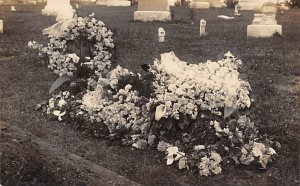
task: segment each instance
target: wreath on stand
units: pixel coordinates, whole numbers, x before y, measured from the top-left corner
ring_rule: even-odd
[[[94,18],[94,14],[87,17],[79,17],[75,16],[74,18],[60,22],[42,31],[48,35],[49,41],[46,46],[40,44],[35,41],[31,41],[27,44],[30,48],[39,50],[39,54],[48,64],[48,68],[54,71],[54,73],[60,75],[51,86],[49,93],[52,94],[52,98],[47,102],[38,105],[37,109],[41,108],[48,114],[52,114],[62,121],[62,117],[66,117],[67,110],[74,110],[70,107],[76,107],[78,102],[86,91],[96,88],[98,78],[101,78],[106,76],[111,66],[111,51],[114,47],[113,38],[112,40],[113,33],[107,28],[103,22]],[[70,82],[67,87],[66,82]],[[55,90],[65,90],[59,92]],[[68,102],[72,104],[67,104]]]
[[[57,36],[49,34],[49,41],[48,45],[42,49],[43,53],[47,55],[49,59],[49,68],[53,70],[54,72],[60,76],[66,75],[69,76],[76,76],[77,71],[82,67],[90,70],[90,74],[93,71],[95,75],[100,76],[104,73],[110,68],[111,64],[110,60],[112,55],[110,51],[114,46],[112,37],[113,33],[108,29],[102,21],[98,21],[91,15],[88,17],[83,18],[81,17],[74,17],[72,20],[68,21],[67,26],[65,24],[65,29],[62,29],[61,34]],[[56,28],[53,28],[53,32],[55,32]]]

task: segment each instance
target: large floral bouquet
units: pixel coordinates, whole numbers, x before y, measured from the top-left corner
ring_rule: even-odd
[[[158,110],[162,110],[163,114],[155,119],[159,120],[161,116],[166,118],[171,117],[179,120],[181,115],[189,115],[192,119],[196,119],[199,111],[207,110],[217,115],[224,115],[221,111],[227,108],[241,109],[246,107],[249,108],[251,103],[249,96],[250,87],[249,83],[240,79],[239,76],[238,69],[241,61],[237,59],[229,52],[225,55],[225,59],[215,62],[209,61],[205,63],[195,64],[188,64],[179,60],[173,53],[163,54],[161,60],[156,60],[151,67],[151,71],[155,76],[154,86],[155,88],[155,96],[154,103],[158,105]]]
[[[51,88],[52,97],[47,103],[39,106],[47,114],[61,121],[70,120],[80,121],[81,125],[91,130],[95,136],[105,136],[111,139],[121,139],[123,144],[142,149],[152,146],[156,146],[158,151],[165,152],[168,166],[178,161],[179,169],[188,169],[198,168],[201,175],[219,174],[226,163],[231,162],[248,165],[258,163],[262,168],[266,168],[267,163],[273,160],[276,155],[273,146],[277,144],[260,135],[256,126],[242,111],[250,107],[251,101],[249,96],[251,88],[247,81],[240,79],[239,69],[242,63],[229,52],[225,55],[223,59],[216,62],[210,61],[197,64],[189,64],[178,59],[173,52],[162,54],[160,60],[155,60],[147,75],[143,76],[132,72],[119,66],[111,70],[111,56],[110,49],[114,47],[111,31],[106,28],[104,23],[90,16],[84,18],[76,17],[70,21],[67,27],[60,35],[51,38],[46,48],[33,41],[28,44],[31,48],[39,49],[42,55],[48,57],[49,61],[48,67],[60,76]],[[82,50],[84,45],[87,51]],[[224,163],[223,159],[230,160]]]

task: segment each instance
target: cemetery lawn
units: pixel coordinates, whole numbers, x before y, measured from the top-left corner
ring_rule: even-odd
[[[277,160],[268,166],[267,170],[259,170],[253,166],[223,166],[223,173],[217,176],[201,177],[195,172],[178,171],[175,165],[167,166],[161,154],[152,149],[140,150],[122,146],[118,143],[92,137],[84,130],[75,128],[71,124],[51,121],[39,112],[33,111],[37,104],[49,98],[48,89],[56,77],[38,57],[35,52],[27,49],[27,42],[34,40],[45,43],[47,39],[41,35],[41,30],[55,23],[55,18],[42,16],[40,12],[43,7],[39,6],[17,6],[17,12],[10,12],[10,6],[0,6],[0,18],[4,20],[4,34],[0,36],[0,113],[1,129],[4,121],[11,127],[1,130],[0,142],[1,168],[0,183],[6,181],[7,185],[27,184],[40,185],[82,185],[98,181],[90,174],[91,170],[85,169],[66,158],[65,154],[75,155],[89,161],[91,165],[104,167],[135,182],[146,185],[298,185],[300,181],[299,177],[300,137],[300,9],[295,9],[277,15],[277,22],[283,26],[283,37],[276,36],[268,39],[246,39],[246,27],[253,20],[253,12],[241,10],[242,16],[231,20],[217,19],[217,15],[233,16],[233,10],[227,9],[215,9],[195,11],[194,24],[191,24],[189,9],[183,7],[175,9],[174,21],[166,23],[155,22],[151,23],[133,22],[133,13],[137,6],[123,8],[84,6],[78,10],[79,16],[86,16],[95,11],[96,18],[103,21],[114,34],[115,48],[113,54],[114,65],[120,65],[133,71],[143,73],[140,65],[146,63],[152,63],[161,53],[173,51],[180,59],[193,63],[203,62],[209,59],[213,60],[220,59],[225,52],[230,51],[243,61],[242,75],[249,80],[252,90],[251,96],[254,100],[250,114],[252,119],[260,129],[261,133],[265,133],[281,143],[282,147],[277,150],[278,156]],[[202,17],[207,21],[208,36],[199,38],[199,21]],[[166,43],[157,43],[157,30],[161,25],[166,31]]]

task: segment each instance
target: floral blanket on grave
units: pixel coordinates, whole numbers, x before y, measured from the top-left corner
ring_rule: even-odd
[[[250,93],[251,88],[248,82],[240,78],[239,69],[243,63],[229,52],[224,55],[224,59],[217,61],[208,61],[204,63],[192,64],[179,60],[173,52],[162,54],[160,59],[155,60],[153,64],[149,66],[149,72],[145,75],[137,74],[118,66],[111,70],[111,52],[114,46],[111,31],[107,29],[104,23],[97,20],[92,15],[84,18],[74,17],[68,27],[58,36],[49,36],[49,42],[46,47],[33,41],[28,43],[29,47],[39,50],[39,54],[48,61],[48,67],[60,76],[50,87],[51,98],[37,107],[52,118],[61,121],[74,121],[95,135],[113,140],[121,140],[124,145],[129,145],[141,149],[153,147],[160,151],[167,161],[167,166],[178,162],[179,169],[198,169],[200,175],[218,174],[222,172],[222,167],[229,163],[249,165],[258,164],[263,168],[277,156],[273,146],[280,145],[259,133],[258,129],[245,113],[251,105]]]

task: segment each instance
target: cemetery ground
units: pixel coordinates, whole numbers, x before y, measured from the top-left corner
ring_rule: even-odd
[[[243,77],[248,79],[252,88],[251,97],[255,100],[249,113],[252,119],[258,126],[262,134],[266,133],[281,143],[281,148],[277,150],[278,156],[277,160],[269,165],[266,170],[260,170],[253,166],[224,166],[222,174],[208,177],[201,177],[195,172],[187,172],[183,170],[178,170],[175,165],[167,166],[160,153],[152,149],[138,150],[111,141],[90,136],[88,131],[68,123],[63,123],[49,120],[39,112],[33,111],[37,104],[49,98],[48,90],[51,84],[57,77],[41,62],[36,53],[27,48],[27,42],[34,40],[43,43],[47,39],[41,34],[41,30],[55,23],[55,18],[42,16],[40,12],[43,7],[39,6],[30,6],[16,7],[18,12],[10,12],[10,6],[0,6],[0,16],[4,21],[4,34],[0,36],[0,123],[1,128],[0,139],[1,171],[0,180],[2,185],[98,185],[114,185],[133,185],[138,183],[146,185],[298,185],[300,181],[299,175],[300,147],[300,24],[300,9],[294,9],[277,15],[277,22],[283,26],[283,37],[277,36],[267,39],[256,39],[246,38],[246,28],[253,18],[253,12],[241,10],[242,16],[231,20],[216,19],[218,14],[233,16],[233,9],[215,9],[194,11],[194,24],[191,24],[190,11],[184,7],[176,8],[173,22],[159,22],[145,23],[132,21],[135,7],[118,8],[94,6],[84,6],[78,10],[78,16],[86,16],[95,11],[96,18],[103,21],[114,34],[115,48],[113,52],[113,65],[120,65],[136,72],[144,73],[140,65],[146,63],[150,64],[162,53],[172,51],[181,59],[193,63],[203,62],[208,59],[215,60],[221,58],[224,53],[230,51],[243,61],[242,73]],[[208,35],[204,37],[199,37],[199,21],[202,17],[206,20]],[[157,30],[160,26],[166,30],[166,43],[157,43]]]

